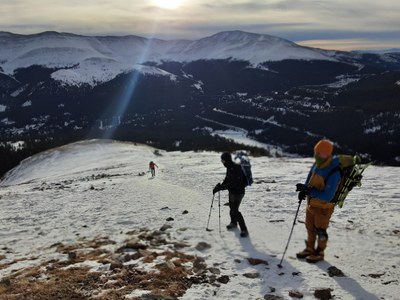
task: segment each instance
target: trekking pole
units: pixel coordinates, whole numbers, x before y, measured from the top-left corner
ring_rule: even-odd
[[[298,214],[302,200],[299,200],[299,204],[297,209],[293,223],[288,240],[283,254],[279,264],[277,266],[280,268],[282,268],[282,262],[286,253],[293,231]]]
[[[214,198],[215,194],[213,194],[212,201],[211,200],[211,205],[209,213],[208,220],[207,224],[206,231],[211,231],[213,230],[208,228],[211,215],[211,213],[213,206]]]
[[[219,232],[221,235],[221,212],[220,197],[220,192],[218,192],[218,197],[219,213]]]

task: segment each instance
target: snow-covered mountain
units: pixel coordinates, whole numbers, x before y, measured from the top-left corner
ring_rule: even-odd
[[[333,299],[360,300],[397,299],[400,282],[399,254],[400,215],[399,188],[395,179],[400,177],[399,168],[371,166],[365,171],[362,187],[356,187],[349,195],[343,208],[335,210],[329,229],[329,242],[324,263],[311,264],[295,259],[295,253],[303,249],[306,232],[304,225],[305,203],[301,204],[291,240],[281,268],[277,266],[282,257],[298,206],[295,184],[304,181],[312,162],[312,158],[286,158],[250,157],[255,183],[247,189],[241,208],[250,232],[249,238],[240,238],[238,231],[228,232],[224,227],[229,221],[226,191],[212,201],[212,188],[225,177],[225,171],[218,152],[168,152],[147,146],[120,142],[91,140],[72,144],[44,152],[29,158],[7,175],[0,185],[0,299],[34,298],[47,299],[210,299],[294,299],[289,295],[302,294],[304,299]],[[153,180],[147,172],[150,159],[159,166]],[[324,298],[314,296],[323,289]],[[209,219],[210,231],[205,231]]]
[[[308,145],[323,137],[333,140],[342,152],[358,153],[380,163],[400,165],[400,142],[397,137],[400,133],[400,102],[400,57],[400,53],[370,54],[330,51],[303,47],[277,37],[238,31],[227,31],[197,40],[171,40],[149,39],[136,36],[106,36],[90,37],[66,33],[48,32],[24,36],[0,31],[0,146],[20,141],[64,140],[56,145],[84,138],[113,138],[153,144],[160,148],[187,150],[224,148],[231,142],[215,138],[227,136],[222,131],[233,129],[267,148],[281,148],[281,152],[304,155],[308,154]],[[8,159],[1,167],[10,164]]]
[[[257,64],[268,61],[278,61],[288,59],[317,60],[333,60],[329,56],[315,50],[297,45],[289,41],[273,36],[236,31],[230,31],[216,34],[212,36],[193,41],[185,40],[171,40],[149,39],[136,36],[108,37],[95,37],[83,36],[66,33],[48,32],[32,35],[18,35],[4,32],[0,32],[0,68],[7,74],[12,74],[17,68],[24,68],[34,65],[60,69],[51,76],[55,79],[70,84],[79,82],[94,84],[111,80],[119,74],[141,68],[137,66],[147,62],[175,61],[186,62],[207,59],[225,59],[242,60]]]
[[[358,50],[354,50],[355,53],[366,53],[381,54],[394,53],[398,53],[400,52],[400,48],[389,48],[387,49],[376,49]]]

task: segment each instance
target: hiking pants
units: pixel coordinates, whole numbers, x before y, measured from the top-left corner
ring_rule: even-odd
[[[323,208],[319,207],[315,207],[308,205],[306,212],[306,221],[305,223],[307,231],[308,236],[306,241],[307,249],[315,251],[315,244],[317,237],[317,247],[316,252],[323,253],[327,245],[328,238],[327,229],[329,225],[330,219],[334,209],[333,207]]]
[[[229,193],[229,201],[230,213],[231,223],[234,224],[239,224],[241,231],[247,231],[247,228],[243,217],[240,211],[239,212],[239,207],[244,196],[244,194],[235,194]]]
[[[153,178],[155,175],[155,168],[151,168],[151,174]]]

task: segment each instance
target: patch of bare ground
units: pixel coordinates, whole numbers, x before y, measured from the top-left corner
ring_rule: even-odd
[[[185,244],[169,241],[165,232],[142,229],[129,232],[128,237],[121,246],[106,237],[96,238],[92,240],[82,240],[72,245],[56,244],[51,247],[63,255],[65,259],[47,261],[39,265],[18,270],[1,279],[0,284],[0,300],[17,300],[92,299],[106,300],[123,299],[143,299],[134,291],[140,291],[153,299],[175,299],[183,295],[193,284],[210,283],[214,281],[206,278],[206,265],[201,258],[183,253],[179,251]]]

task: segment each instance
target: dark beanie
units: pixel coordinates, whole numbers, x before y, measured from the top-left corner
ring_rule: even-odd
[[[221,156],[221,160],[222,160],[226,162],[232,162],[232,158],[230,153],[228,152],[224,152]]]

